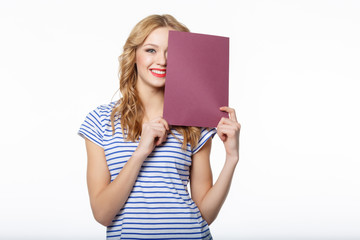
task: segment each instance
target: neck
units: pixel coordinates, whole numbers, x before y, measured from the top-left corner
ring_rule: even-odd
[[[160,116],[162,117],[163,116],[164,96],[164,88],[160,88],[158,89],[146,89],[148,90],[141,89],[137,89],[139,97],[143,105],[145,111],[144,114],[143,122],[147,122],[155,118]]]

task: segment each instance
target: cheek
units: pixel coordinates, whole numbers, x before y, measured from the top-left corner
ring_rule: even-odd
[[[138,54],[136,57],[136,61],[138,69],[139,68],[147,68],[151,63],[151,61],[150,57],[143,54]]]

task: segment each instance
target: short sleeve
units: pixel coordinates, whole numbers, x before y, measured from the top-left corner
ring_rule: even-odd
[[[216,128],[210,128],[212,129],[206,128],[202,128],[201,133],[201,135],[198,144],[192,150],[192,155],[193,155],[200,150],[210,137],[213,138],[214,136],[217,132]]]
[[[103,143],[104,131],[104,127],[102,124],[101,116],[99,107],[89,113],[86,117],[84,121],[81,125],[79,130],[78,133],[81,137],[86,138],[103,148],[104,147]]]

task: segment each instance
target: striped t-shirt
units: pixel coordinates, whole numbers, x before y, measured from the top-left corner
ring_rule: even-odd
[[[142,166],[134,186],[126,203],[113,220],[111,225],[107,227],[107,239],[212,239],[208,225],[202,217],[198,208],[191,198],[188,191],[189,173],[193,155],[203,146],[208,139],[216,134],[216,128],[210,129],[202,128],[200,140],[193,150],[189,143],[186,150],[181,149],[182,143],[169,132],[166,142],[156,147],[144,162]],[[106,105],[102,105],[89,113],[80,128],[79,132],[80,136],[87,138],[104,149],[109,172],[113,181],[119,173],[138,145],[139,141],[132,142],[124,140],[119,119],[115,122],[115,135],[112,134],[110,115],[115,102]],[[183,136],[173,129],[172,131],[179,139],[183,140]]]

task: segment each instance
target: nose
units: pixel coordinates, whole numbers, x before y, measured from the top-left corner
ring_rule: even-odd
[[[167,52],[162,52],[164,53],[159,53],[157,59],[157,63],[162,66],[165,66],[166,68],[167,60]]]

